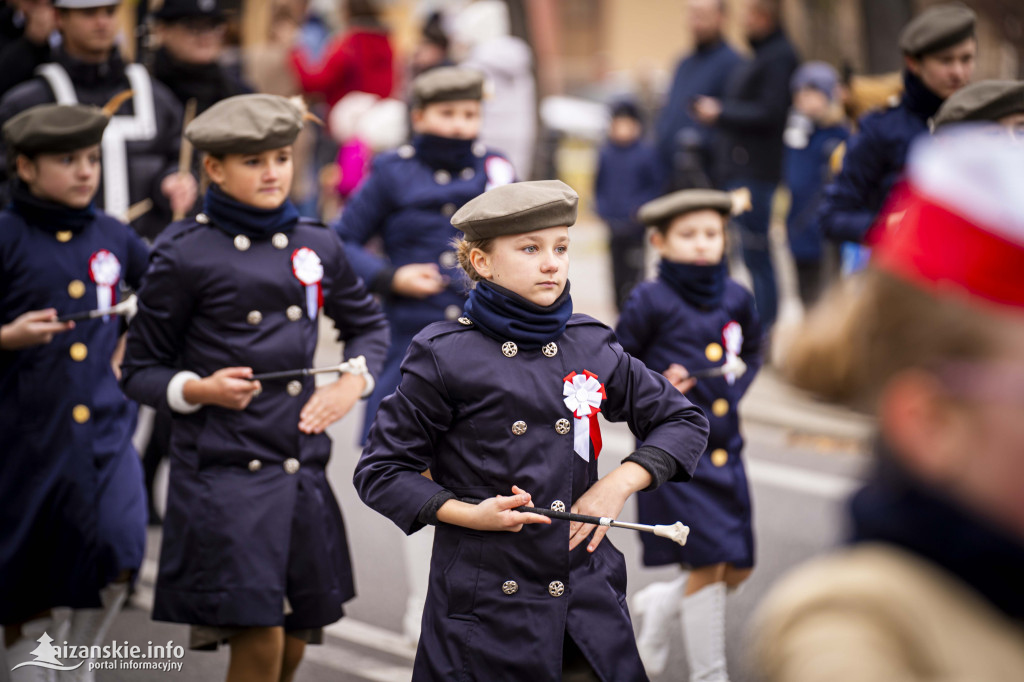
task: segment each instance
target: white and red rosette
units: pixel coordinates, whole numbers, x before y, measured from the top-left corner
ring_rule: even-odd
[[[725,350],[726,361],[726,365],[740,355],[742,349],[744,337],[742,327],[737,321],[733,320],[726,324],[722,330],[722,344]],[[734,384],[736,377],[736,373],[726,373],[725,378],[730,385]]]
[[[485,171],[487,178],[487,182],[485,186],[485,192],[493,188],[515,182],[516,178],[516,172],[514,167],[511,162],[504,158],[499,156],[488,156],[485,161]]]
[[[96,284],[97,298],[97,310],[106,311],[112,307],[114,299],[114,288],[118,284],[121,273],[121,264],[115,255],[106,249],[95,252],[89,259],[89,267],[90,279]],[[110,319],[105,314],[104,320]]]
[[[315,320],[323,301],[322,288],[322,282],[324,271],[321,259],[313,250],[307,247],[300,247],[293,252],[292,259],[292,270],[295,277],[305,286],[307,307],[307,314],[311,320]]]
[[[599,382],[597,375],[587,370],[580,373],[572,372],[563,379],[563,401],[574,416],[574,450],[584,461],[589,461],[590,444],[593,443],[595,461],[599,455],[602,447],[602,442],[599,423],[597,418],[602,401],[607,397],[604,385]]]

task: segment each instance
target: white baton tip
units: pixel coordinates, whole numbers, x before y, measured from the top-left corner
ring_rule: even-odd
[[[669,539],[680,545],[685,545],[690,531],[689,527],[680,522],[670,525],[658,525],[654,526],[654,533],[659,536]]]

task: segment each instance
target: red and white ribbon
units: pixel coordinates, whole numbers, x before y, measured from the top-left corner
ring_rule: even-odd
[[[725,349],[726,361],[726,365],[739,356],[742,349],[744,338],[742,328],[738,322],[731,321],[722,328],[722,344]],[[734,384],[737,377],[735,373],[726,373],[725,378],[730,385]]]
[[[315,320],[323,301],[322,291],[323,267],[321,259],[313,250],[307,247],[302,247],[293,251],[292,260],[293,275],[306,287],[307,314],[311,320]]]
[[[121,264],[114,254],[106,250],[99,250],[92,255],[89,260],[90,279],[96,284],[97,298],[97,310],[106,311],[112,307],[114,298],[114,288],[118,283],[121,272]],[[109,319],[109,315],[104,315],[104,321]]]
[[[580,375],[573,371],[563,379],[563,400],[574,416],[574,450],[584,461],[589,461],[590,444],[593,444],[595,461],[599,455],[602,447],[602,442],[599,423],[597,417],[602,400],[607,399],[605,388],[598,380],[598,376],[585,369]]]

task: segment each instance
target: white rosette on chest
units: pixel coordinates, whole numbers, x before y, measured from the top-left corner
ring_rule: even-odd
[[[322,262],[318,255],[311,249],[306,246],[295,250],[292,257],[292,268],[294,276],[305,286],[307,309],[307,314],[311,320],[315,320],[323,301],[322,288],[322,281],[324,272]]]
[[[594,445],[595,460],[600,454],[602,443],[599,424],[597,418],[602,401],[607,397],[604,386],[599,381],[597,375],[585,370],[579,374],[574,371],[563,379],[563,401],[574,416],[574,450],[584,461],[589,461],[590,444]]]
[[[114,288],[118,284],[121,273],[121,264],[114,254],[104,249],[96,252],[90,257],[89,264],[90,279],[96,284],[97,298],[97,310],[107,312],[112,307],[114,299]],[[104,321],[109,320],[109,315],[104,315]]]

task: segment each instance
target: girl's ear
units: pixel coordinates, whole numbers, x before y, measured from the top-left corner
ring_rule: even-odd
[[[491,260],[489,254],[478,248],[473,248],[469,255],[469,261],[481,278],[488,280],[492,279],[493,275]]]
[[[661,250],[665,243],[665,238],[660,229],[652,229],[649,238],[651,246],[657,250]]]
[[[203,162],[204,170],[212,182],[219,185],[223,183],[225,176],[224,166],[221,160],[209,155],[205,155]]]
[[[19,178],[26,184],[33,184],[37,179],[37,168],[35,162],[24,155],[20,154],[16,158],[16,171]]]

